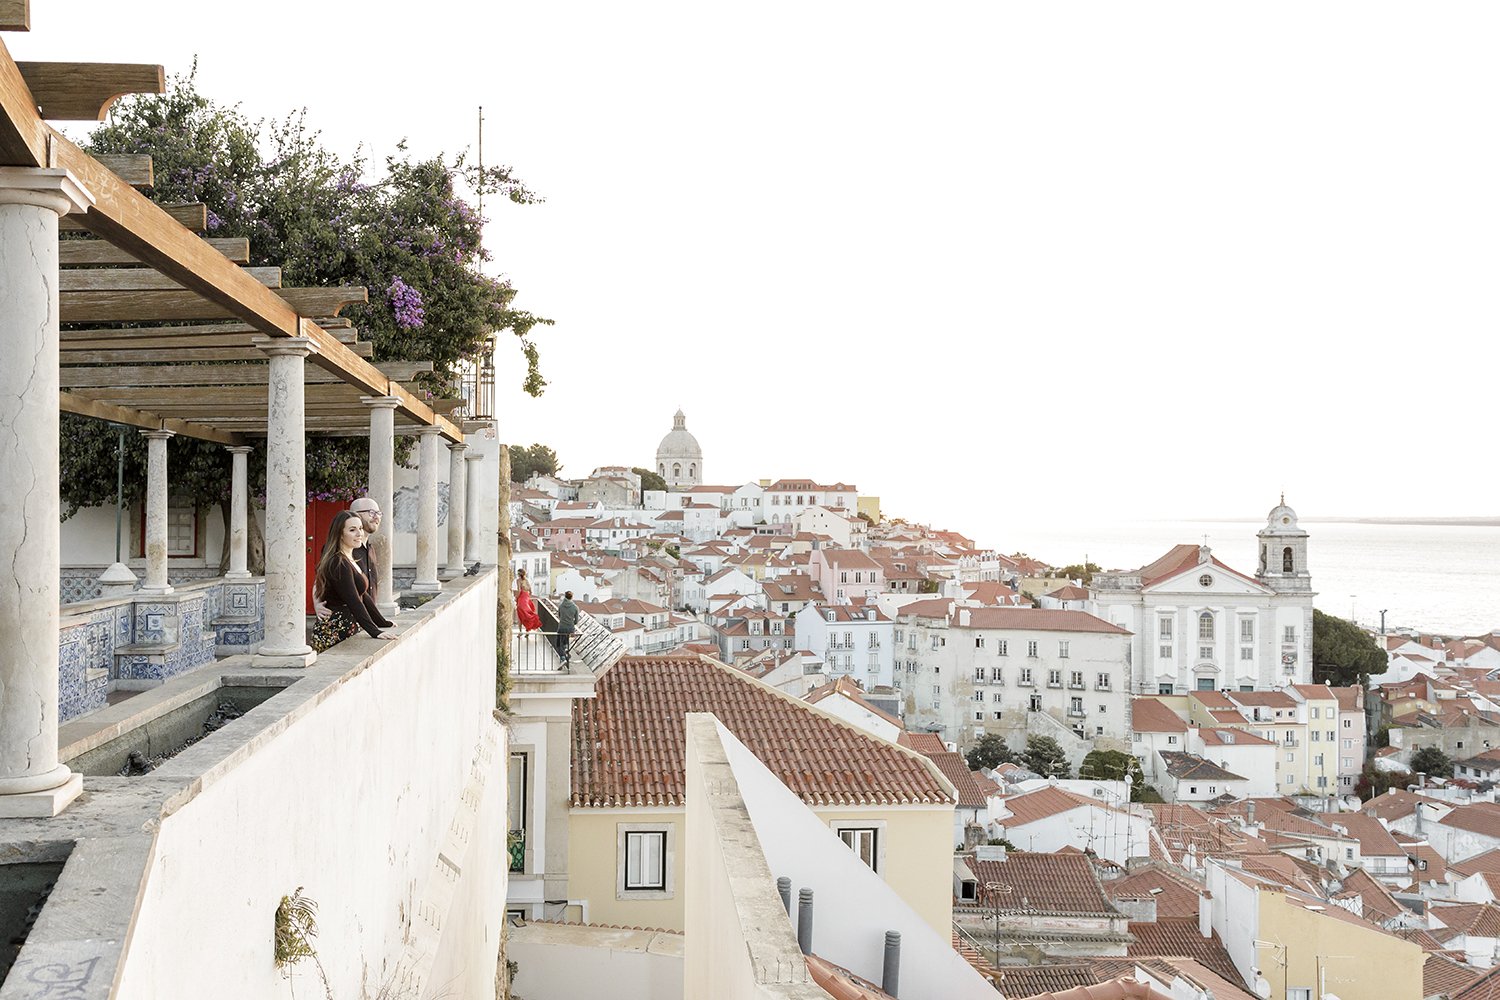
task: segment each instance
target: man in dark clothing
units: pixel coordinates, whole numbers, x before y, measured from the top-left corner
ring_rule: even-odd
[[[572,635],[576,628],[579,613],[579,609],[572,599],[573,595],[571,591],[567,591],[557,607],[557,617],[558,621],[555,645],[560,660],[565,666],[569,661],[569,647]]]

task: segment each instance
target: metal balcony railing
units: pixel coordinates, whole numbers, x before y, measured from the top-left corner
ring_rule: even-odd
[[[627,653],[626,645],[591,615],[580,612],[575,630],[566,646],[566,659],[557,653],[557,605],[551,598],[539,598],[535,601],[544,629],[529,633],[515,632],[512,642],[512,672],[516,674],[599,673],[611,666]]]

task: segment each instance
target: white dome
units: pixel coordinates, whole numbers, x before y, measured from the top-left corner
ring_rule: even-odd
[[[1306,534],[1298,526],[1296,512],[1284,503],[1284,495],[1281,502],[1267,514],[1267,525],[1260,534]]]
[[[673,428],[661,441],[657,450],[658,465],[664,460],[681,459],[702,460],[702,449],[695,437],[685,427],[685,416],[680,409],[675,415]]]

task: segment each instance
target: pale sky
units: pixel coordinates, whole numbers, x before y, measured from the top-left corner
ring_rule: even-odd
[[[897,515],[940,522],[1000,542],[1009,523],[1103,516],[1261,516],[1282,488],[1304,516],[1496,514],[1493,466],[1500,215],[1500,9],[1492,3],[785,3],[297,3],[269,0],[255,8],[158,0],[150,14],[104,0],[33,0],[33,34],[5,36],[14,58],[159,62],[175,73],[199,56],[201,89],[258,117],[305,107],[332,149],[384,155],[403,135],[422,154],[472,145],[477,104],[486,106],[486,159],[506,162],[548,201],[536,207],[490,203],[488,243],[525,307],[559,321],[539,337],[549,389],[540,401],[503,386],[504,439],[552,444],[575,476],[602,464],[648,464],[678,405],[704,447],[710,482],[799,475],[855,483]]]

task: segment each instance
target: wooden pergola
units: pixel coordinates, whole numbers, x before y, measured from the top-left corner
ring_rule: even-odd
[[[154,182],[149,156],[91,157],[49,124],[56,120],[102,120],[111,103],[125,94],[163,92],[164,69],[151,65],[78,63],[16,63],[0,41],[0,166],[65,169],[93,199],[86,210],[63,217],[60,242],[60,410],[235,446],[267,433],[268,363],[255,338],[306,338],[312,349],[305,382],[305,429],[311,435],[368,435],[371,423],[365,396],[393,399],[396,430],[435,427],[450,443],[464,440],[460,425],[450,418],[462,400],[428,401],[401,384],[431,363],[379,363],[340,309],[368,299],[364,287],[283,288],[279,267],[249,267],[249,244],[245,239],[206,239],[207,209],[203,204],[159,206],[140,193]],[[0,0],[0,32],[29,29],[29,0]]]

